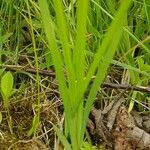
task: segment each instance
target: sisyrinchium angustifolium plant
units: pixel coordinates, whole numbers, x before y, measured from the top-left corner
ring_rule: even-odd
[[[16,0],[8,0],[6,1],[0,1],[0,12],[1,16],[0,27],[0,65],[2,68],[6,65],[14,64],[25,65],[27,64],[21,58],[27,54],[28,61],[27,65],[31,66],[36,67],[37,72],[38,94],[39,92],[38,67],[40,69],[53,67],[53,63],[51,59],[51,51],[47,47],[47,43],[45,39],[45,34],[41,25],[40,11],[37,0],[24,0],[20,1]],[[149,84],[150,72],[150,42],[149,44],[150,36],[150,0],[137,0],[132,2],[127,14],[124,18],[124,24],[122,36],[116,52],[115,56],[111,62],[115,68],[113,71],[115,72],[117,66],[117,71],[124,70],[122,74],[121,81],[116,81],[125,84],[130,84],[146,86]],[[114,19],[121,1],[115,0],[89,0],[88,10],[86,39],[85,60],[84,68],[85,67],[84,77],[86,78],[89,67],[94,59],[95,55],[103,41],[107,31],[110,26],[110,22]],[[67,31],[68,43],[71,53],[71,57],[75,75],[76,82],[78,74],[76,72],[78,65],[77,65],[72,52],[75,51],[77,27],[77,9],[79,4],[77,0],[63,0],[65,20],[67,21]],[[50,11],[50,14],[56,37],[57,50],[63,53],[62,44],[62,40],[59,35],[61,31],[56,22],[56,13],[53,1],[51,0],[47,0]],[[135,91],[130,91],[127,103],[129,102],[129,111],[133,110],[134,103],[134,99],[139,102],[147,104],[149,101],[149,94]],[[38,96],[38,104],[33,103],[35,114],[31,130],[29,131],[29,135],[35,134],[39,126],[39,107],[40,101]],[[146,113],[147,109],[139,104],[134,107],[142,112]],[[70,142],[70,134],[66,125],[64,132],[67,138]],[[65,66],[63,54],[61,56],[65,73],[68,72]],[[86,99],[92,86],[88,86],[85,93]],[[81,91],[82,100],[87,102]],[[65,78],[67,85],[70,78]],[[35,81],[34,76],[27,74]],[[2,120],[2,115],[0,115],[0,123]],[[113,37],[118,38],[115,33]],[[82,40],[80,44],[84,45]],[[68,92],[72,86],[69,86]],[[72,95],[69,101],[73,99]],[[75,100],[78,101],[78,95]],[[34,61],[30,56],[35,58]],[[92,74],[96,75],[96,71]],[[85,149],[84,143],[82,147]],[[70,91],[69,96],[71,93],[75,93]],[[50,28],[48,24],[48,31]],[[82,47],[78,49],[81,51]],[[24,77],[22,81],[26,80]],[[100,80],[98,84],[100,85]],[[50,32],[49,36],[51,36]]]
[[[104,78],[108,67],[118,46],[120,40],[127,15],[127,10],[130,4],[131,0],[124,0],[121,5],[117,12],[115,10],[115,15],[112,22],[99,45],[97,45],[97,49],[93,57],[90,65],[86,66],[86,45],[87,23],[89,11],[89,0],[78,0],[76,6],[77,4],[77,11],[72,10],[72,19],[76,24],[71,28],[75,28],[75,34],[72,40],[70,40],[71,33],[70,32],[68,23],[66,20],[67,15],[63,7],[63,1],[59,0],[53,0],[53,4],[55,12],[51,13],[49,10],[49,1],[45,0],[38,0],[39,4],[44,28],[47,39],[52,57],[60,92],[62,99],[64,107],[65,115],[65,128],[63,133],[54,125],[54,129],[67,150],[79,150],[82,148],[84,141],[84,136],[87,122],[90,111],[100,85]],[[92,83],[88,96],[86,101],[84,95],[91,81],[92,76],[96,76]],[[53,15],[56,15],[56,21],[54,20]],[[60,41],[59,45],[57,41],[58,37]],[[76,13],[76,17],[74,17],[75,13]]]

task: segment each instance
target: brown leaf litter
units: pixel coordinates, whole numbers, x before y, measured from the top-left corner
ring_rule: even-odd
[[[90,134],[94,137],[96,136],[99,140],[100,144],[103,140],[107,145],[108,149],[123,150],[149,150],[150,148],[150,118],[147,116],[141,116],[134,112],[133,111],[130,115],[127,110],[123,103],[125,100],[122,98],[118,99],[120,100],[117,99],[113,101],[107,106],[105,106],[103,110],[99,110],[94,107],[93,108],[92,113],[91,113],[94,119],[93,120],[89,119],[88,127]]]

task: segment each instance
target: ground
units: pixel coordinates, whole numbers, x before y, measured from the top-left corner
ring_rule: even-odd
[[[9,119],[8,118],[6,109],[2,105],[3,101],[1,101],[0,109],[2,113],[3,118],[0,127],[0,149],[5,150],[10,149],[8,150],[18,149],[23,150],[31,149],[40,150],[53,149],[60,144],[54,132],[53,128],[53,124],[63,127],[63,107],[60,96],[56,80],[54,76],[42,76],[43,80],[40,96],[41,100],[41,110],[40,125],[37,132],[36,136],[27,136],[32,124],[33,119],[36,107],[37,97],[37,92],[36,83],[31,79],[27,77],[25,85],[26,84],[28,88],[24,88],[23,86],[12,96],[10,106],[9,106],[12,123],[11,127],[12,129],[12,134],[8,123]],[[149,114],[140,113],[134,110],[129,114],[127,108],[127,104],[129,100],[129,96],[128,95],[130,91],[126,89],[100,88],[98,93],[92,110],[89,119],[87,127],[88,140],[92,142],[92,144],[97,146],[98,149],[112,149],[121,150],[125,149],[132,150],[139,148],[140,149],[149,149],[150,139],[150,123]],[[109,82],[113,80],[120,80],[119,71],[117,76],[113,75],[108,77]],[[18,76],[18,81],[23,77]]]

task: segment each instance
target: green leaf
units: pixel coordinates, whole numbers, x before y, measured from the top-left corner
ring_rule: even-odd
[[[118,61],[114,60],[112,60],[111,63],[117,66],[119,66],[125,69],[131,70],[137,73],[144,75],[148,77],[150,77],[150,74],[148,72],[141,70],[140,69],[133,66],[129,65],[125,63],[122,63]]]
[[[90,143],[86,142],[84,142],[83,144],[83,148],[82,146],[81,150],[96,150],[96,147],[91,145]]]
[[[49,9],[47,0],[39,0],[39,4],[41,12],[42,19],[43,23],[43,26],[45,30],[45,32],[47,39],[49,47],[51,53],[54,66],[55,67],[56,75],[58,81],[60,93],[63,100],[64,107],[66,112],[70,112],[71,101],[70,103],[69,99],[68,92],[68,87],[66,85],[66,79],[64,73],[63,67],[64,63],[62,59],[62,54],[61,54],[59,49],[58,48],[57,41],[55,33],[55,29],[56,27],[50,15],[49,14]],[[67,113],[65,114],[66,118],[66,122],[69,124],[70,119],[71,121],[70,113]],[[63,41],[62,42],[63,44]]]
[[[46,67],[48,68],[53,65],[51,53],[50,53],[49,49],[46,49],[45,51],[45,55]]]
[[[0,78],[3,73],[4,73],[5,69],[0,69]]]
[[[13,88],[14,81],[13,76],[11,73],[12,72],[9,72],[5,73],[1,80],[1,89],[3,97],[3,99],[4,97],[7,101],[11,95]]]
[[[33,118],[32,124],[32,128],[29,130],[28,135],[29,136],[30,136],[36,133],[37,129],[39,125],[39,116],[37,115],[36,114]]]
[[[2,118],[2,113],[0,111],[0,125],[2,121],[3,116]]]
[[[12,33],[7,33],[1,37],[0,36],[0,40],[3,42],[1,43],[4,43],[14,34]]]
[[[71,146],[68,142],[66,138],[60,130],[61,129],[58,129],[54,124],[53,127],[55,131],[57,134],[57,135],[66,149],[67,150],[72,150],[71,147]]]
[[[97,69],[96,77],[94,81],[91,89],[89,93],[87,101],[85,106],[84,115],[84,119],[82,131],[82,140],[84,136],[83,132],[84,133],[86,127],[87,119],[88,121],[88,116],[90,112],[94,101],[98,90],[100,85],[105,77],[107,70],[116,51],[122,34],[122,30],[124,26],[124,19],[126,16],[127,9],[128,9],[131,2],[130,0],[125,0],[127,1],[123,1],[118,12],[115,17],[115,18],[110,26],[110,27],[106,34],[105,33],[105,37],[102,42],[102,43],[99,47],[96,54],[95,53],[94,59],[88,71],[84,88],[80,90],[86,91],[85,90],[96,70]],[[114,39],[114,35],[115,33],[115,37]]]

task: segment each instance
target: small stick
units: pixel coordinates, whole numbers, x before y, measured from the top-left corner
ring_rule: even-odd
[[[6,70],[10,71],[14,71],[14,72],[18,71],[22,71],[34,74],[38,73],[37,72],[35,68],[19,66],[20,65],[16,66],[18,65],[3,65],[4,68],[6,68]],[[39,69],[40,70],[38,70],[40,75],[51,76],[51,77],[55,77],[55,75],[54,71],[51,71]]]
[[[118,84],[106,82],[105,82],[100,86],[104,88],[106,88],[104,87],[109,88],[120,89],[133,90],[137,91],[150,93],[150,87],[138,86],[122,84]],[[13,71],[24,71],[29,73],[36,74],[36,69],[34,68],[25,67],[12,65],[4,65],[2,66],[6,68],[6,70]],[[48,76],[55,77],[55,75],[54,71],[51,71],[39,69],[39,74],[42,75]]]
[[[112,88],[117,89],[122,89],[133,90],[137,91],[150,93],[150,87],[136,86],[131,85],[129,84],[130,85],[122,84],[118,84],[106,82],[105,81],[102,85],[102,87]]]

